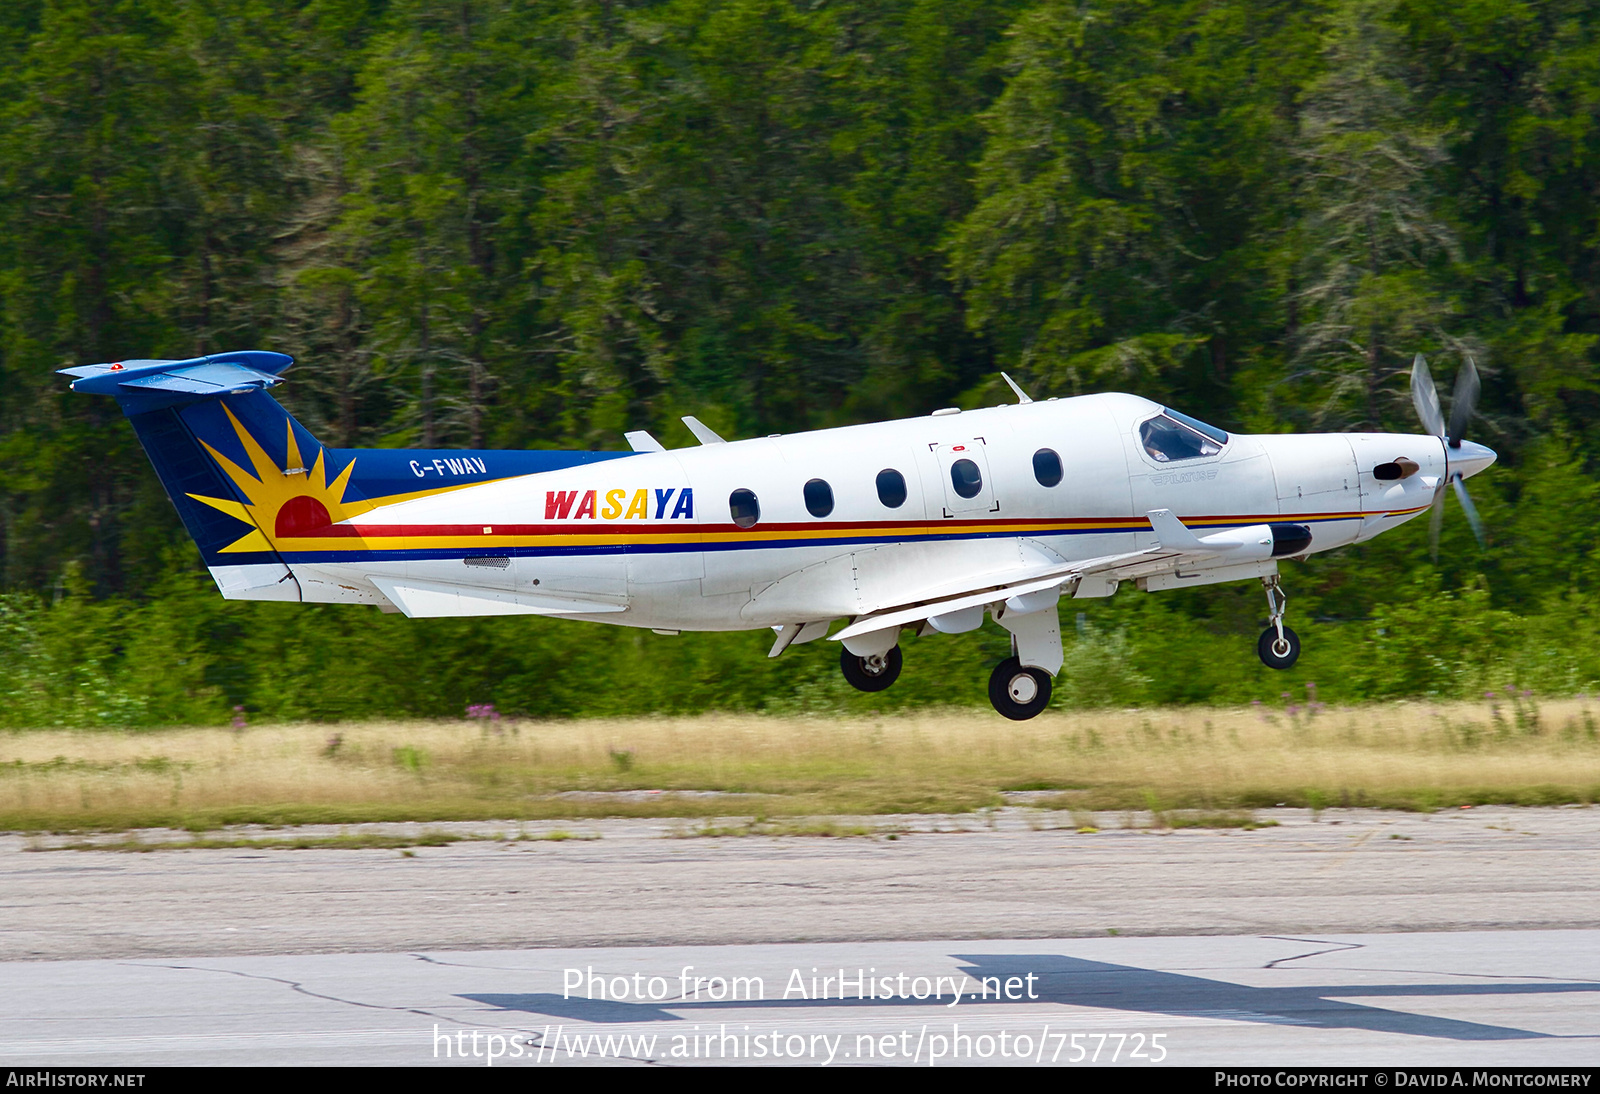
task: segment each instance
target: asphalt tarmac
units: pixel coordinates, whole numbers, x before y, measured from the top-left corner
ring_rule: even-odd
[[[1262,812],[1280,825],[1257,830],[1147,830],[1143,818],[1101,817],[1098,833],[1042,827],[1039,813],[1008,809],[987,817],[870,818],[876,838],[681,837],[691,826],[669,821],[567,823],[565,831],[598,839],[479,840],[409,850],[284,850],[42,851],[65,838],[0,836],[0,1064],[106,1066],[245,1063],[524,1065],[627,1063],[1278,1065],[1593,1064],[1600,1059],[1600,809],[1478,809],[1422,815],[1350,810]],[[446,825],[485,836],[548,835],[556,825]]]
[[[0,1063],[130,1069],[153,1065],[303,1064],[512,1067],[667,1064],[1163,1066],[1382,1066],[1593,1065],[1600,1051],[1600,931],[1534,931],[1419,934],[993,940],[485,951],[33,963],[6,965],[0,1004]]]
[[[1178,934],[1257,934],[1600,927],[1600,807],[1546,809],[1479,808],[1423,815],[1361,810],[1264,810],[1259,815],[1280,825],[1253,831],[1189,829],[1163,833],[1114,825],[1148,820],[1101,814],[1099,833],[1032,827],[1069,818],[1010,808],[992,816],[861,818],[900,838],[670,838],[685,822],[622,820],[526,826],[521,834],[537,836],[559,829],[600,839],[482,841],[400,850],[192,850],[131,853],[26,850],[61,844],[66,837],[0,836],[0,961],[561,947]],[[515,837],[517,824],[427,826]],[[232,833],[260,837],[318,834],[300,829]],[[189,838],[187,833],[148,833],[145,839]],[[394,833],[409,826],[362,826]]]

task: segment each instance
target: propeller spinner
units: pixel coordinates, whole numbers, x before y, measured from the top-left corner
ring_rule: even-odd
[[[1439,437],[1445,444],[1446,474],[1436,489],[1430,516],[1430,542],[1432,555],[1436,560],[1443,513],[1444,489],[1447,482],[1453,489],[1481,549],[1486,544],[1481,519],[1464,486],[1464,479],[1491,465],[1497,454],[1487,447],[1464,439],[1465,428],[1475,409],[1481,386],[1474,362],[1469,357],[1458,372],[1447,429],[1437,392],[1424,357],[1419,353],[1415,356],[1411,376],[1412,400],[1424,428],[1429,434]]]

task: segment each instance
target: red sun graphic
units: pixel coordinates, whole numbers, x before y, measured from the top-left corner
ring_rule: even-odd
[[[332,522],[329,512],[322,502],[310,496],[302,495],[291,499],[280,508],[275,521],[275,538],[286,538],[311,535],[331,526]]]

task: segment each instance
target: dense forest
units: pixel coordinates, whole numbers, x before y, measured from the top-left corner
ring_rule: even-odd
[[[979,701],[998,633],[913,642],[903,683],[881,696],[850,698],[823,642],[765,664],[763,635],[661,637],[553,621],[413,622],[359,609],[225,603],[216,596],[132,433],[109,400],[71,396],[53,370],[72,364],[261,347],[298,358],[279,396],[311,430],[335,446],[620,447],[627,428],[689,443],[677,416],[691,412],[729,436],[788,431],[1004,401],[1003,368],[1039,397],[1129,389],[1237,431],[1417,429],[1405,378],[1414,353],[1427,353],[1443,386],[1469,355],[1485,380],[1470,436],[1499,450],[1501,463],[1471,484],[1490,540],[1481,551],[1451,500],[1436,559],[1423,522],[1285,572],[1307,654],[1292,675],[1255,666],[1252,640],[1266,606],[1255,584],[1149,596],[1129,590],[1079,616],[1059,702],[1248,701],[1316,681],[1327,698],[1476,694],[1508,686],[1570,692],[1600,681],[1600,555],[1600,4],[1575,0],[10,0],[0,20],[0,726],[403,714],[456,715],[471,701],[533,715]]]

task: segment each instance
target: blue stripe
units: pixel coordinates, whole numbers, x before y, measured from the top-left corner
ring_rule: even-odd
[[[496,546],[283,553],[283,560],[291,563],[452,560],[470,557],[564,557],[592,555],[634,554],[638,555],[773,550],[813,546],[847,546],[946,541],[1056,537],[1074,535],[1135,535],[1150,529],[1043,529],[1020,532],[1012,531],[945,533],[770,540],[758,542],[693,542],[668,544],[628,543],[558,546]],[[1319,523],[1359,520],[1363,517],[1281,518],[1278,522]],[[1205,526],[1207,530],[1219,531],[1271,522],[1254,519],[1234,524]]]

